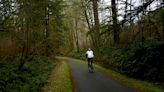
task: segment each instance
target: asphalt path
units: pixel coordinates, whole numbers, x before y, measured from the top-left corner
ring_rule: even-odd
[[[87,64],[85,63],[81,63],[85,61],[80,61],[75,59],[67,58],[65,58],[66,63],[67,62],[71,69],[71,71],[74,87],[76,92],[136,92],[133,89],[126,86],[111,78],[110,77],[103,74],[95,70],[95,72],[93,73],[89,73],[88,71]]]

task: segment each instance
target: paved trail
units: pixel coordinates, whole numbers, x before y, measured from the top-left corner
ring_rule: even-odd
[[[128,86],[123,85],[116,81],[108,77],[97,71],[94,72],[96,73],[89,73],[87,69],[87,65],[83,63],[80,63],[79,61],[69,58],[65,58],[65,59],[69,65],[71,69],[74,82],[77,92],[136,92],[132,89],[127,87]]]

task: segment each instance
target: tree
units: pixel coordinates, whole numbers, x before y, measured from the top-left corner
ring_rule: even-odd
[[[118,24],[117,15],[116,2],[115,0],[111,0],[112,12],[113,26],[114,37],[114,41],[115,43],[119,43],[120,39],[119,34],[120,28]]]
[[[52,37],[55,33],[62,32],[63,29],[62,24],[62,14],[63,1],[61,0],[57,0],[53,1],[49,0],[43,0],[38,2],[38,0],[29,0],[21,1],[22,0],[18,1],[19,6],[20,6],[18,10],[19,12],[19,13],[18,17],[23,18],[19,20],[23,20],[22,22],[20,21],[23,26],[19,28],[21,28],[25,35],[24,36],[24,44],[22,47],[22,58],[21,63],[19,67],[19,70],[21,70],[24,64],[36,54],[39,54],[37,53],[36,53],[38,48],[42,46],[41,50],[42,48],[43,50],[39,53],[42,53],[47,56],[51,55],[54,50],[53,50],[56,44],[53,44],[51,40],[53,40]],[[57,41],[59,41],[58,40],[54,40]],[[55,24],[54,22],[55,20]],[[55,37],[53,38],[55,39]]]
[[[95,46],[99,54],[100,52],[100,45],[101,47],[100,38],[100,28],[99,19],[98,6],[98,0],[92,0],[93,5],[93,9],[94,21],[94,26],[93,31],[94,29],[94,36],[95,34],[94,39],[96,39],[95,42]]]
[[[94,29],[93,25],[94,27],[93,20],[93,15],[92,17],[93,13],[92,15],[93,10],[92,12],[92,6],[91,6],[89,1],[87,0],[81,0],[81,4],[82,8],[85,18],[85,19],[87,23],[89,32],[88,30],[87,35],[88,36],[89,34],[91,41],[90,39],[90,43],[91,43],[93,47],[94,45],[95,47],[96,43],[94,36],[94,31],[93,33]]]

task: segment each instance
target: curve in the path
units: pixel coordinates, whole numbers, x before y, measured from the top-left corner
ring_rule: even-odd
[[[76,89],[77,92],[136,92],[133,89],[121,84],[115,80],[112,80],[114,79],[107,77],[109,76],[106,76],[99,72],[95,71],[95,73],[89,73],[87,69],[87,65],[82,63],[78,62],[74,59],[69,58],[65,58],[65,60],[69,65],[71,69],[72,75]]]

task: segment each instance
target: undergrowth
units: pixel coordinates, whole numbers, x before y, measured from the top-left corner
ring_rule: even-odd
[[[87,59],[86,58],[85,54],[86,56],[86,51],[81,49],[80,51],[75,50],[69,53],[68,56],[79,59],[83,60]]]
[[[48,76],[50,73],[52,68],[54,68],[55,64],[53,64],[51,60],[46,57],[40,56],[36,56],[30,61],[29,61],[26,63],[25,64],[22,71],[20,71],[19,72],[18,67],[20,63],[20,57],[18,56],[7,56],[5,57],[0,57],[0,92],[38,92],[39,90],[47,80]]]

